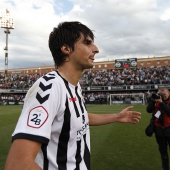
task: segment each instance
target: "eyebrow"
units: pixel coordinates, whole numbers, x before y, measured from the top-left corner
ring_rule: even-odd
[[[94,41],[92,40],[87,38],[82,41],[88,44],[92,43]]]

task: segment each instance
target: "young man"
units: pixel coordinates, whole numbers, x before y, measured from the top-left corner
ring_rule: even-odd
[[[35,82],[26,95],[22,112],[12,137],[13,142],[6,161],[5,170],[56,170],[90,170],[90,144],[89,125],[101,125],[116,122],[137,124],[140,118],[140,113],[136,111],[129,111],[133,106],[128,107],[117,114],[97,114],[87,113],[87,111],[83,101],[81,88],[78,82],[82,75],[84,69],[88,69],[93,67],[94,57],[99,51],[94,42],[94,36],[92,31],[87,27],[79,22],[62,22],[51,33],[49,39],[49,45],[56,67],[56,71],[50,72]]]

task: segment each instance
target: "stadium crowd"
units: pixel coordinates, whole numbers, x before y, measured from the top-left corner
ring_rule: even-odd
[[[85,71],[79,83],[83,86],[106,86],[127,85],[131,85],[152,84],[170,84],[170,66],[163,66],[161,67],[150,67],[144,68],[128,69],[112,70],[114,69],[106,70],[95,70]],[[0,74],[0,89],[17,89],[28,90],[38,78],[43,75],[37,74],[18,74],[14,73],[16,74],[10,74],[6,77],[5,74]],[[85,102],[88,104],[89,103],[100,104],[109,104],[109,100],[110,94],[109,92],[96,92],[92,93],[88,92],[90,93],[85,93],[83,94]],[[0,94],[0,101],[23,101],[25,95],[9,94]]]
[[[81,80],[81,84],[87,86],[105,86],[124,85],[130,85],[149,84],[166,84],[170,83],[170,66],[163,66],[161,67],[151,67],[143,68],[129,69],[109,70],[86,71],[83,76]]]
[[[170,66],[164,66],[160,67],[149,67],[145,68],[127,69],[123,69],[115,70],[111,69],[107,70],[95,70],[85,71],[82,78],[80,82],[82,86],[104,86],[125,85],[129,85],[150,84],[169,84],[170,82]],[[6,77],[5,74],[0,74],[0,88],[3,89],[29,89],[32,85],[41,75],[39,74],[10,74]]]
[[[0,74],[0,89],[29,89],[33,84],[40,76],[40,74],[8,74],[7,76],[4,74]]]

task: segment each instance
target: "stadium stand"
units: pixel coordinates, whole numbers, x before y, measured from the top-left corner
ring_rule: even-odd
[[[111,93],[140,93],[141,91],[146,94],[146,99],[148,96],[148,92],[156,91],[160,87],[166,87],[170,89],[170,66],[155,66],[153,67],[138,67],[134,69],[129,68],[119,69],[111,69],[93,70],[89,70],[85,71],[80,81],[83,91],[84,99],[87,104],[109,104],[109,97]],[[45,75],[45,73],[41,74],[40,73],[30,74],[13,73],[6,75],[2,73],[0,75],[0,104],[23,104],[23,100],[25,95],[28,90],[37,79],[41,76]]]

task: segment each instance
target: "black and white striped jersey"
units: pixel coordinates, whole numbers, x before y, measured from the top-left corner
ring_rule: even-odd
[[[49,73],[37,80],[34,84],[29,90],[25,98],[24,105],[19,119],[16,127],[12,136],[12,140],[19,139],[25,139],[37,141],[42,143],[42,147],[37,156],[36,161],[39,166],[44,170],[90,170],[90,145],[89,124],[88,115],[83,101],[81,88],[78,83],[78,86],[74,86],[61,77],[58,72],[53,71]]]

